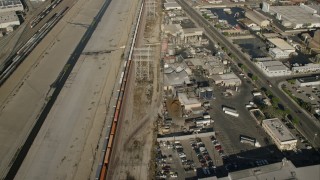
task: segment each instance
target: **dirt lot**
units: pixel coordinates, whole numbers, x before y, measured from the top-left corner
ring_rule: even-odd
[[[161,80],[159,78],[159,65],[160,47],[152,44],[159,42],[160,22],[160,18],[158,15],[156,21],[148,21],[145,13],[141,25],[145,30],[141,29],[138,42],[136,47],[142,47],[146,43],[151,44],[155,53],[154,54],[154,60],[152,66],[151,81],[136,81],[134,74],[134,67],[133,65],[129,76],[125,98],[125,103],[123,106],[121,117],[114,146],[112,152],[112,157],[108,172],[107,179],[150,179],[153,175],[153,164],[151,160],[152,153],[152,149],[154,142],[154,126],[160,104],[160,98],[159,84]]]

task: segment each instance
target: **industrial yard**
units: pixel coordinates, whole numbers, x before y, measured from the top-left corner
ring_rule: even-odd
[[[298,160],[290,154],[283,154],[282,152],[292,151],[309,156],[314,156],[304,151],[311,148],[292,124],[296,123],[281,111],[289,111],[280,104],[272,94],[264,88],[259,87],[258,77],[247,69],[247,66],[236,61],[236,57],[229,49],[207,36],[208,28],[199,26],[197,22],[185,12],[186,8],[180,0],[175,1],[167,0],[164,4],[165,20],[162,25],[162,47],[161,51],[164,68],[164,94],[162,116],[158,123],[158,131],[156,157],[156,178],[161,179],[173,178],[190,179],[196,179],[214,176],[220,178],[227,176],[236,171],[275,164],[286,157],[298,164],[302,159]],[[217,29],[239,51],[243,53],[246,58],[250,59],[256,68],[267,77],[281,77],[302,73],[309,74],[317,72],[316,68],[307,70],[308,66],[318,66],[317,64],[297,65],[292,65],[284,60],[286,54],[296,52],[291,41],[285,41],[269,32],[263,36],[246,26],[247,20],[259,15],[250,16],[247,8],[222,8],[211,5],[209,9],[195,8],[196,13]],[[196,24],[185,26],[188,19],[192,20]],[[281,50],[286,53],[272,54]],[[188,5],[192,7],[193,3],[189,0]],[[272,87],[270,81],[267,86]],[[258,24],[259,27],[265,24]]]

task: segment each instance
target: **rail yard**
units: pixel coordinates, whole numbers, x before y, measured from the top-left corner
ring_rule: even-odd
[[[0,78],[0,86],[4,83],[6,79],[10,76],[17,67],[30,53],[39,43],[47,34],[56,24],[63,16],[66,11],[67,11],[68,7],[64,7],[66,8],[64,9],[59,12],[52,15],[50,19],[31,37],[16,53],[16,54],[12,56],[6,61],[6,65],[1,73]]]

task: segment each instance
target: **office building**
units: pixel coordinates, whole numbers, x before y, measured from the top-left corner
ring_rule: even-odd
[[[296,137],[292,134],[282,122],[282,121],[277,118],[272,118],[274,119],[266,119],[262,121],[262,127],[271,138],[275,144],[281,151],[286,150],[294,150],[296,149],[297,141]]]

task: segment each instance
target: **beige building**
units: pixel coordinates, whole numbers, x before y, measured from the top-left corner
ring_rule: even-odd
[[[297,141],[297,140],[295,137],[278,118],[274,118],[272,119],[266,119],[262,121],[262,126],[266,132],[272,139],[275,144],[281,151],[286,150],[292,150],[296,149]]]
[[[181,106],[184,106],[184,110],[189,111],[193,111],[191,110],[197,108],[201,107],[201,103],[197,98],[189,97],[188,97],[186,93],[178,93],[179,102],[181,103]]]
[[[230,74],[214,75],[213,74],[212,78],[215,84],[220,84],[224,86],[237,86],[241,85],[241,80],[238,76],[233,73],[228,73]]]
[[[4,29],[9,27],[18,26],[20,25],[20,22],[18,17],[14,11],[9,11],[11,12],[6,12],[0,13],[0,28],[3,28]]]
[[[270,22],[267,17],[260,13],[255,10],[248,10],[247,12],[246,10],[245,16],[249,19],[251,20],[259,26],[261,27],[265,27],[271,24],[270,23]]]

